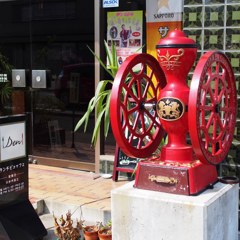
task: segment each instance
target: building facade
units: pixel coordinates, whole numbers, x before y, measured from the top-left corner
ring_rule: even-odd
[[[109,76],[102,70],[89,49],[93,49],[102,59],[106,58],[103,42],[107,39],[108,19],[108,12],[127,11],[142,11],[142,38],[143,52],[146,51],[146,0],[119,0],[118,6],[103,7],[104,1],[91,0],[87,1],[75,0],[22,0],[14,1],[0,1],[0,77],[2,94],[6,93],[7,81],[12,81],[12,70],[16,70],[15,77],[22,73],[26,81],[26,86],[14,86],[11,98],[7,100],[1,99],[1,115],[28,113],[31,117],[31,124],[29,128],[32,146],[30,150],[32,160],[37,161],[42,164],[73,168],[93,171],[99,168],[99,158],[95,155],[104,154],[114,155],[115,143],[111,131],[105,142],[103,138],[98,151],[91,147],[91,136],[94,123],[94,115],[90,119],[89,126],[84,134],[82,127],[79,131],[74,132],[75,125],[87,109],[88,102],[94,94],[95,85],[99,80]],[[184,0],[183,5],[183,30],[187,35],[195,40],[198,46],[198,58],[208,50],[220,50],[228,56],[234,70],[238,95],[238,117],[231,149],[228,156],[219,168],[220,174],[225,176],[232,175],[239,176],[240,172],[240,42],[240,0]],[[32,80],[35,73],[46,79],[46,86],[39,86],[36,77],[34,86]]]

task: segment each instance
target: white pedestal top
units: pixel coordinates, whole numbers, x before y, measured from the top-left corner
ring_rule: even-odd
[[[113,240],[143,240],[147,239],[162,240],[238,240],[238,184],[233,185],[220,183],[215,184],[213,189],[209,189],[196,196],[190,196],[180,195],[137,189],[133,187],[133,181],[123,186],[112,191],[112,213],[113,235]]]

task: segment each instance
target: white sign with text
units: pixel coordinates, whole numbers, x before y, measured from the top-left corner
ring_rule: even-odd
[[[25,122],[19,122],[17,123],[9,123],[2,125],[0,125],[0,135],[1,143],[0,160],[3,161],[14,159],[26,156],[26,143],[25,126]]]
[[[119,0],[103,0],[103,8],[120,7],[119,6]]]

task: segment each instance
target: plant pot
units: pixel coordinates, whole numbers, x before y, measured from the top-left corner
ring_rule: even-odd
[[[98,237],[98,231],[97,231],[95,226],[87,226],[84,228],[84,232],[83,230],[85,240],[96,240],[100,239]]]
[[[108,229],[102,229],[104,230],[99,230],[98,233],[99,239],[102,240],[112,240],[112,234],[110,234],[108,233]]]

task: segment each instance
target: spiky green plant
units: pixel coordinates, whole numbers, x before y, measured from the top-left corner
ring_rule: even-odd
[[[10,99],[10,98],[12,91],[12,87],[10,83],[8,82],[1,82],[0,85],[0,100],[2,104],[3,104]]]
[[[4,104],[8,101],[10,100],[12,92],[12,88],[11,83],[7,81],[8,82],[0,82],[0,114],[4,114]],[[12,66],[9,63],[7,58],[0,52],[0,72],[9,75],[11,75]]]
[[[87,110],[83,116],[78,122],[75,127],[76,132],[84,123],[84,132],[86,132],[89,120],[90,114],[96,109],[96,120],[92,136],[91,144],[95,146],[99,133],[102,120],[104,119],[104,137],[106,138],[108,134],[109,130],[110,122],[110,102],[111,90],[113,83],[115,77],[117,73],[119,67],[117,57],[117,51],[113,41],[110,48],[105,40],[104,43],[107,59],[107,65],[100,59],[100,57],[95,54],[90,47],[88,47],[91,52],[95,57],[104,69],[113,79],[103,80],[99,81],[95,93],[94,97],[89,102]],[[145,46],[143,46],[136,50],[137,53]]]
[[[114,79],[118,70],[117,52],[114,44],[113,43],[111,49],[108,45],[106,41],[104,41],[104,44],[108,62],[108,65],[104,64],[102,60],[88,47],[89,49],[99,62],[100,64],[105,70],[113,79],[103,80],[99,81],[96,89],[95,94],[88,104],[87,110],[83,116],[78,122],[75,127],[76,132],[84,123],[84,133],[86,130],[88,125],[90,114],[96,109],[96,121],[92,136],[92,140],[91,141],[93,146],[95,146],[99,133],[102,120],[104,119],[104,136],[107,137],[109,129],[110,121],[110,104],[111,88]]]

